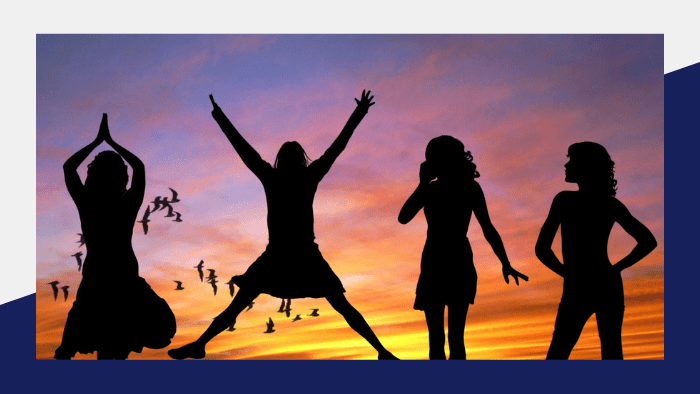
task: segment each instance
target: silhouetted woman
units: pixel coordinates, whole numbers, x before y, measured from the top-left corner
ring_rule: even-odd
[[[370,92],[363,92],[361,100],[356,99],[357,107],[340,134],[324,154],[318,160],[311,162],[300,144],[296,141],[284,143],[278,152],[274,167],[265,161],[260,156],[239,133],[210,96],[214,108],[212,115],[245,164],[262,182],[267,200],[269,243],[265,251],[248,269],[244,274],[233,278],[234,283],[239,286],[240,290],[225,311],[220,314],[198,340],[180,348],[168,351],[170,356],[177,359],[205,357],[205,344],[236,321],[240,312],[250,304],[261,292],[280,298],[325,297],[334,309],[342,315],[351,327],[370,343],[378,351],[379,359],[393,359],[393,355],[384,348],[362,316],[345,298],[342,283],[322,256],[316,243],[313,227],[313,200],[319,183],[346,146],[355,129],[373,104]]]
[[[66,161],[64,168],[66,186],[78,209],[87,252],[82,271],[83,277],[77,292],[76,299],[68,315],[61,345],[55,352],[55,359],[70,359],[78,352],[85,354],[97,351],[97,359],[126,359],[130,352],[141,352],[144,347],[159,349],[168,346],[176,330],[175,317],[166,302],[156,294],[139,274],[138,262],[132,248],[131,239],[136,218],[144,197],[145,185],[145,169],[143,163],[134,155],[112,140],[107,126],[107,115],[104,113],[97,138]],[[79,166],[98,145],[104,141],[117,151],[100,152],[88,166],[88,173],[84,186],[77,172]],[[131,188],[126,190],[128,179],[127,169],[122,157],[131,165],[133,172]]]
[[[403,224],[408,224],[423,207],[428,226],[427,237],[421,260],[421,271],[417,285],[414,309],[424,311],[429,332],[429,359],[446,359],[445,350],[444,316],[445,306],[449,308],[448,319],[450,359],[466,359],[464,340],[464,330],[469,304],[473,304],[476,292],[477,276],[470,244],[466,236],[473,211],[482,228],[484,236],[501,262],[505,281],[509,284],[509,276],[513,276],[519,286],[518,277],[528,280],[526,276],[512,268],[499,234],[491,222],[482,189],[474,179],[479,176],[470,151],[465,152],[463,143],[453,137],[445,135],[432,139],[425,150],[426,161],[420,165],[420,183],[401,209],[398,220]]]
[[[595,312],[597,322],[603,359],[623,359],[621,332],[624,310],[623,284],[620,272],[636,263],[649,254],[657,245],[654,236],[643,224],[633,217],[624,205],[615,198],[617,182],[614,178],[614,163],[603,146],[592,142],[581,142],[570,146],[568,152],[569,161],[565,165],[565,182],[578,184],[579,191],[561,191],[553,200],[549,214],[541,230],[536,246],[536,254],[543,264],[564,278],[563,294],[556,318],[552,340],[546,359],[567,359],[576,343],[587,320]],[[608,239],[615,221],[638,242],[632,251],[615,265],[610,262],[608,255]],[[563,265],[558,259],[550,247],[561,224]]]

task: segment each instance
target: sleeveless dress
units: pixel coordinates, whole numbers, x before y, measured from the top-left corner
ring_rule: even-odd
[[[232,281],[240,287],[271,295],[280,298],[320,298],[345,292],[342,283],[321,254],[315,240],[313,225],[313,202],[318,185],[333,163],[325,154],[307,167],[291,173],[273,168],[266,162],[261,159],[251,169],[263,184],[266,196],[268,211],[267,221],[269,234],[269,243],[265,251],[248,269],[243,275],[235,276]]]
[[[475,181],[469,181],[462,184],[445,184],[437,180],[428,185],[424,209],[426,220],[428,224],[427,237],[421,260],[421,271],[416,289],[415,310],[424,310],[429,307],[448,306],[464,306],[474,303],[477,283],[477,275],[473,260],[473,256],[467,233],[472,211],[472,205],[469,191]]]
[[[94,207],[88,212],[80,212],[81,222],[87,253],[83,264],[82,279],[65,325],[62,344],[56,351],[56,358],[71,358],[78,352],[85,354],[102,351],[124,359],[131,352],[141,352],[144,347],[158,349],[168,346],[176,331],[175,317],[165,300],[159,297],[139,274],[137,260],[131,245],[131,238],[137,213],[130,212],[121,204],[111,204],[97,212]]]

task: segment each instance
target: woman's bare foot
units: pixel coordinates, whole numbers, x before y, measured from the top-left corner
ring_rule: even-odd
[[[168,353],[169,356],[174,359],[180,360],[188,358],[197,359],[201,359],[205,357],[206,353],[204,347],[200,345],[196,341],[176,349],[169,350]]]
[[[385,352],[380,352],[378,355],[378,360],[400,360],[390,352],[388,351],[383,351]]]

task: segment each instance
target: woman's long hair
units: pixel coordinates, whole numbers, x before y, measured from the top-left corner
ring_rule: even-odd
[[[481,176],[476,169],[478,167],[473,162],[473,157],[470,151],[466,151],[463,143],[452,136],[444,135],[432,139],[428,144],[426,148],[425,157],[428,162],[449,162],[449,165],[461,165],[465,166],[465,172],[472,180]]]
[[[617,185],[617,181],[614,177],[615,173],[614,168],[615,162],[611,158],[607,151],[602,145],[592,142],[587,141],[573,144],[569,147],[567,157],[571,158],[575,158],[583,163],[582,169],[593,182],[612,197],[616,196]]]
[[[308,156],[300,144],[296,141],[288,141],[281,146],[274,163],[275,170],[281,166],[284,169],[290,169],[303,167],[307,167],[312,161]]]
[[[113,151],[103,151],[96,155],[95,159],[88,165],[87,176],[85,184],[88,191],[104,193],[102,192],[115,193],[122,196],[126,191],[126,187],[128,182],[128,176],[127,167],[122,158],[119,154]]]

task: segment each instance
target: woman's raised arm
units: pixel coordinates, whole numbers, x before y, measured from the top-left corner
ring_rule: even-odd
[[[372,102],[374,96],[370,97],[371,91],[367,91],[363,90],[360,100],[355,99],[357,106],[344,127],[341,132],[331,145],[320,158],[312,163],[313,170],[317,173],[319,178],[322,178],[330,169],[334,162],[346,147],[356,128],[367,113],[369,108],[376,103]]]
[[[135,155],[114,141],[111,136],[108,128],[107,119],[107,114],[103,114],[103,123],[104,127],[101,126],[100,132],[103,133],[104,141],[114,149],[132,168],[133,173],[132,175],[131,186],[127,193],[127,197],[132,200],[133,204],[138,208],[142,205],[145,192],[145,167],[142,161]]]
[[[72,199],[77,203],[82,192],[83,184],[77,172],[78,167],[82,164],[92,151],[104,141],[104,135],[103,128],[106,127],[106,115],[104,113],[98,134],[95,140],[74,154],[64,163],[63,167],[66,186]]]
[[[209,96],[214,108],[212,115],[244,163],[254,174],[260,178],[260,173],[266,168],[270,168],[269,163],[265,162],[258,153],[242,136],[232,124],[214,100],[212,95]]]

